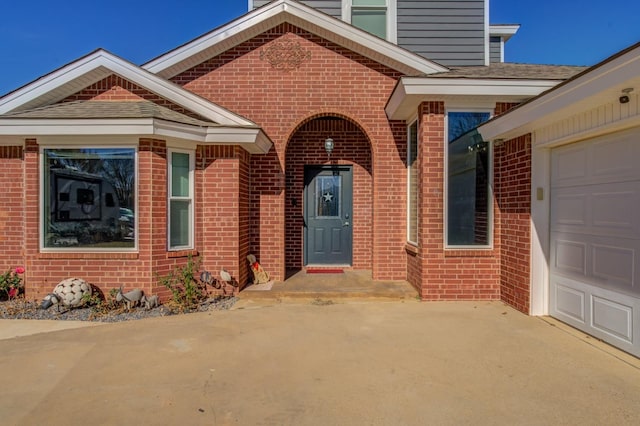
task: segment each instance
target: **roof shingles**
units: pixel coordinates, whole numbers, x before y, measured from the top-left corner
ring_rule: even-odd
[[[585,70],[587,67],[559,65],[545,65],[512,63],[495,63],[488,66],[454,67],[448,72],[427,75],[427,78],[460,78],[483,79],[517,79],[521,80],[525,79],[544,80],[565,80],[572,77]]]
[[[155,118],[178,123],[203,127],[218,126],[215,123],[196,119],[161,106],[149,101],[75,101],[51,105],[35,109],[0,115],[0,119],[14,119],[18,118],[33,119],[123,119]]]

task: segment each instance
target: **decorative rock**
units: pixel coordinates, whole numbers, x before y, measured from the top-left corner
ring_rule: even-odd
[[[69,278],[62,281],[54,288],[53,293],[58,296],[62,304],[68,307],[76,307],[82,305],[83,297],[92,295],[92,288],[85,280],[77,278]]]

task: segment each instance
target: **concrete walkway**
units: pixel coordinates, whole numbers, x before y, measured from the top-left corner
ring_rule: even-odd
[[[4,425],[134,424],[157,425],[420,425],[495,424],[499,425],[600,424],[640,425],[640,361],[552,320],[527,317],[497,302],[425,303],[414,301],[336,303],[321,299],[296,303],[242,301],[231,311],[220,311],[64,330],[0,340],[0,423]],[[10,322],[0,321],[0,329]]]

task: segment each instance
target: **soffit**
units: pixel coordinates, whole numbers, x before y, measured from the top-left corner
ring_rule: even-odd
[[[624,94],[622,90],[633,89],[631,93],[635,97],[640,90],[640,43],[622,51],[538,96],[533,98],[505,114],[495,118],[482,125],[479,129],[485,139],[508,139],[532,132],[536,129],[559,121],[599,105],[610,103],[619,104],[619,97]]]

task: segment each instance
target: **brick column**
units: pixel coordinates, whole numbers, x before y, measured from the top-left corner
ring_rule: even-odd
[[[250,155],[242,148],[229,146],[200,146],[198,150],[196,170],[196,225],[197,247],[202,257],[202,268],[211,272],[214,276],[219,277],[219,271],[224,268],[244,287],[250,276],[246,256],[252,248],[250,247],[249,170]]]

